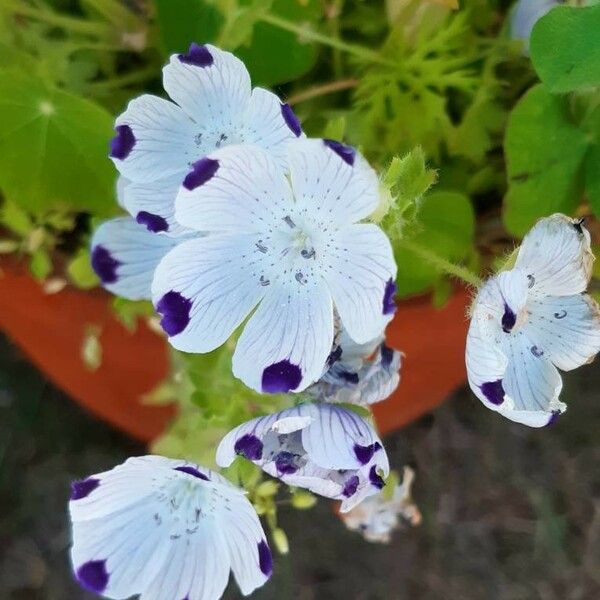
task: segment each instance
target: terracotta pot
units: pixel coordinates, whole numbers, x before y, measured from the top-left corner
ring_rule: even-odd
[[[68,287],[56,294],[46,294],[40,285],[12,264],[4,263],[0,283],[0,327],[49,378],[85,408],[136,438],[148,442],[164,431],[175,412],[175,407],[144,406],[140,401],[141,396],[151,390],[165,377],[168,367],[167,350],[165,340],[141,324],[135,333],[131,333],[112,317],[109,295],[100,290],[85,292]],[[400,387],[391,398],[375,406],[375,414],[382,433],[388,433],[419,417],[443,401],[450,392],[465,381],[464,350],[467,325],[465,316],[468,295],[464,289],[458,289],[443,309],[435,309],[427,296],[401,302],[394,320],[388,329],[389,344],[405,353]],[[81,351],[87,328],[91,325],[99,327],[103,355],[99,370],[91,371],[82,362]]]

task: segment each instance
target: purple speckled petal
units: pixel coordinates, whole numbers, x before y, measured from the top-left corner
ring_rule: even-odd
[[[328,139],[324,139],[323,143],[334,152],[340,156],[348,165],[353,166],[355,159],[356,155],[356,151],[353,147],[334,140]]]
[[[189,474],[202,480],[209,481],[209,478],[194,467],[190,465],[185,465],[183,466],[177,467],[176,466],[174,470]]]
[[[110,157],[123,160],[127,157],[133,148],[136,142],[136,140],[132,130],[128,125],[123,124],[115,127],[116,134],[110,142]]]
[[[384,315],[394,314],[396,310],[395,297],[396,291],[397,289],[394,280],[390,278],[386,283],[383,299],[383,304],[382,311]]]
[[[262,377],[262,391],[268,393],[286,393],[296,389],[300,385],[302,378],[302,372],[299,366],[294,364],[287,360],[283,360],[273,364],[264,369]]]
[[[362,446],[358,444],[354,444],[354,451],[356,456],[360,463],[364,465],[370,462],[374,454],[377,450],[381,449],[381,444],[378,442],[376,442],[367,446]]]
[[[196,66],[204,68],[212,65],[214,61],[213,57],[207,47],[200,44],[192,43],[189,48],[188,52],[185,54],[179,54],[178,58],[182,63]]]
[[[161,298],[156,305],[156,310],[162,317],[160,324],[163,329],[169,336],[173,336],[182,332],[186,327],[190,320],[190,312],[192,304],[191,300],[184,297],[181,293],[174,291],[169,291]]]
[[[103,593],[108,585],[109,577],[106,568],[106,560],[96,560],[87,562],[82,565],[77,569],[76,574],[77,579],[82,586],[89,591],[99,594]]]
[[[299,120],[292,109],[286,102],[281,105],[281,112],[284,119],[287,125],[292,132],[298,138],[302,133],[301,125]]]
[[[295,473],[298,469],[296,462],[297,455],[290,452],[284,451],[280,451],[275,457],[275,465],[278,472],[282,475],[289,475]]]
[[[359,483],[359,479],[357,475],[352,475],[345,483],[342,491],[342,495],[347,498],[348,498],[355,494],[357,490]]]
[[[183,182],[183,186],[188,190],[191,191],[204,184],[212,178],[216,173],[219,167],[219,161],[205,157],[192,164],[192,169],[186,176]]]
[[[258,548],[259,566],[262,572],[266,577],[270,577],[272,573],[272,557],[271,552],[265,540],[261,540],[261,542],[257,544]]]
[[[385,486],[385,482],[382,478],[377,472],[376,466],[374,464],[369,471],[369,480],[374,487],[381,489]]]
[[[501,405],[504,401],[504,397],[505,393],[501,379],[496,381],[483,383],[480,387],[481,391],[489,402],[495,405]]]
[[[136,220],[138,224],[144,225],[151,232],[155,233],[167,231],[169,228],[167,221],[163,217],[151,213],[146,211],[141,211],[137,213]]]
[[[71,491],[70,500],[78,500],[82,499],[86,497],[94,490],[100,485],[100,480],[92,477],[86,479],[78,481],[71,482]]]
[[[250,460],[254,461],[262,459],[263,443],[259,438],[250,434],[245,434],[235,442],[234,449],[237,455],[241,455]]]
[[[100,279],[103,284],[109,284],[114,283],[118,280],[117,269],[122,263],[114,258],[108,249],[101,245],[94,247],[91,254],[91,264],[93,269]]]

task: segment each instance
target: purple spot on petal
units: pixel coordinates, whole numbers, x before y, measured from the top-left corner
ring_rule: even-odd
[[[92,477],[83,480],[77,481],[71,483],[71,491],[70,500],[78,500],[82,499],[86,497],[94,490],[100,485],[100,480]]]
[[[374,464],[369,471],[369,479],[372,485],[377,488],[381,489],[385,486],[385,482],[382,478],[377,472],[376,466]]]
[[[173,336],[182,332],[188,324],[190,319],[190,313],[192,302],[180,293],[175,291],[169,291],[160,299],[156,305],[156,310],[162,317],[160,324],[163,329],[169,336]]]
[[[384,344],[381,344],[380,348],[381,360],[381,365],[386,369],[390,367],[392,363],[394,355],[394,350],[390,348]]]
[[[261,540],[261,542],[257,545],[258,547],[259,565],[262,572],[265,576],[270,577],[272,573],[272,557],[271,552],[265,540]]]
[[[355,159],[356,151],[353,147],[334,140],[328,139],[324,139],[323,141],[325,145],[341,157],[348,165],[353,166]]]
[[[396,291],[397,289],[394,281],[391,277],[386,283],[384,291],[383,301],[382,306],[382,311],[384,315],[394,314],[396,310],[395,297]]]
[[[126,158],[134,147],[136,140],[132,130],[128,125],[123,124],[115,127],[116,134],[111,141],[110,146],[110,157],[116,158],[122,160]]]
[[[284,119],[286,123],[289,128],[294,134],[297,138],[301,135],[302,131],[300,122],[290,106],[286,102],[281,105],[281,112]]]
[[[327,366],[330,367],[342,358],[342,347],[340,346],[336,346],[331,352],[328,357],[327,360]]]
[[[505,302],[504,307],[504,313],[501,320],[502,328],[505,333],[510,333],[516,323],[517,318],[516,315],[509,306]]]
[[[207,67],[212,65],[214,61],[213,57],[208,49],[204,46],[192,43],[189,48],[188,52],[185,54],[179,54],[178,58],[182,63],[201,67]]]
[[[480,387],[481,391],[489,402],[495,405],[501,405],[504,401],[504,396],[505,394],[502,383],[502,379],[496,381],[483,383]]]
[[[562,413],[558,410],[554,410],[556,411],[552,411],[552,413],[548,421],[546,426],[551,426],[555,424],[557,422],[558,418],[561,414]]]
[[[354,444],[354,451],[357,458],[361,464],[365,465],[370,461],[374,454],[377,450],[381,449],[381,444],[378,442],[376,442],[367,446],[362,446],[358,444]]]
[[[118,280],[117,269],[122,263],[114,258],[108,249],[101,245],[98,245],[93,248],[91,255],[91,264],[93,269],[100,279],[103,284],[109,284],[114,283]]]
[[[297,388],[302,380],[302,372],[299,366],[294,364],[287,360],[284,360],[273,364],[264,369],[262,377],[262,391],[268,393],[286,393]]]
[[[275,464],[277,469],[279,473],[283,475],[287,475],[295,473],[298,469],[296,463],[297,455],[287,451],[283,451],[278,453],[275,457]]]
[[[355,494],[357,490],[359,484],[359,480],[358,476],[354,475],[348,479],[345,483],[342,491],[342,495],[347,498],[348,498]]]
[[[87,561],[77,569],[76,574],[77,579],[82,586],[89,591],[96,593],[100,593],[104,592],[108,584],[109,579],[109,575],[106,570],[106,560]]]
[[[209,479],[206,475],[202,473],[196,468],[190,465],[186,465],[184,466],[176,467],[174,470],[189,474],[202,480],[209,481]]]
[[[155,233],[167,231],[169,227],[167,221],[163,217],[151,213],[146,211],[141,211],[137,213],[136,219],[137,223],[145,226],[151,232]]]
[[[263,444],[259,438],[251,434],[246,434],[237,440],[234,446],[235,454],[241,455],[252,461],[260,460],[262,458]]]
[[[358,384],[359,382],[359,377],[357,373],[352,372],[344,370],[340,370],[338,374],[340,378],[344,380],[346,382],[352,384]]]
[[[206,157],[205,157],[192,164],[192,169],[186,176],[183,182],[183,186],[188,190],[191,191],[204,184],[214,176],[219,167],[219,161]]]

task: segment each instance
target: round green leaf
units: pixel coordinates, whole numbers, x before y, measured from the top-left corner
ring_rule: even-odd
[[[600,85],[600,3],[593,6],[579,8],[568,6],[557,6],[537,22],[532,32],[530,43],[530,54],[535,68],[540,78],[550,91],[560,93],[583,89]]]
[[[520,101],[510,115],[504,144],[507,163],[508,189],[504,206],[504,219],[507,229],[516,236],[522,237],[538,218],[555,212],[572,213],[580,202],[582,190],[581,166],[588,144],[585,134],[571,122],[566,98],[549,94],[542,85],[538,85],[530,90]]]
[[[104,215],[115,212],[114,191],[115,171],[107,156],[109,139],[112,135],[113,118],[104,109],[90,101],[46,85],[31,75],[15,70],[0,70],[0,187],[6,196],[22,207],[33,212],[45,212],[51,209],[74,209]]]
[[[585,163],[585,181],[586,193],[593,211],[596,217],[600,217],[600,144],[596,144],[590,148],[586,156]]]

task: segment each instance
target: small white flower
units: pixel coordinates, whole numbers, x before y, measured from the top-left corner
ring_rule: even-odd
[[[380,494],[368,498],[348,512],[340,516],[348,529],[360,532],[367,541],[378,543],[389,543],[391,539],[391,533],[400,526],[399,517],[413,526],[419,525],[421,521],[421,513],[412,500],[411,489],[414,482],[414,471],[409,467],[405,467],[402,483],[395,485],[391,498],[386,497],[387,488]]]
[[[389,463],[380,439],[370,424],[354,412],[337,406],[325,404],[303,404],[296,407],[263,417],[258,417],[235,428],[224,437],[217,450],[216,463],[223,467],[229,466],[237,455],[243,456],[261,467],[265,472],[289,485],[305,488],[320,495],[342,501],[341,512],[347,511],[367,497],[380,491],[389,472]]]
[[[186,174],[194,163],[217,148],[233,144],[256,144],[272,153],[279,164],[284,162],[286,141],[302,136],[301,126],[290,107],[269,91],[259,88],[252,89],[248,72],[243,63],[232,54],[209,45],[192,44],[186,54],[173,55],[163,70],[163,85],[173,102],[151,95],[143,95],[131,101],[126,110],[116,121],[116,135],[111,144],[110,156],[119,171],[128,181],[121,180],[123,205],[136,220],[155,232],[177,233],[181,228],[174,219],[174,202],[177,191]]]
[[[383,334],[366,344],[356,344],[343,329],[339,341],[330,354],[327,362],[328,368],[319,381],[306,390],[311,396],[322,401],[363,405],[370,405],[386,399],[397,389],[400,379],[401,353],[386,346]]]
[[[164,257],[156,271],[152,287],[153,300],[172,345],[181,351],[206,353],[223,344],[255,308],[239,339],[233,358],[233,373],[253,389],[269,393],[301,391],[321,377],[333,342],[335,309],[350,338],[361,344],[379,335],[393,315],[396,267],[390,242],[379,226],[358,222],[371,214],[378,201],[378,182],[376,174],[353,148],[329,140],[303,139],[288,143],[288,175],[266,151],[248,145],[223,148],[196,163],[185,179],[176,201],[176,217],[183,226],[210,234],[206,237],[184,242]]]
[[[216,600],[221,597],[227,585],[231,568],[243,594],[247,595],[267,581],[272,572],[272,557],[256,512],[243,493],[218,474],[193,464],[156,456],[132,458],[111,470],[74,483],[69,504],[73,532],[72,561],[76,577],[84,588],[108,598],[124,599],[140,593],[140,600]]]
[[[502,272],[487,281],[480,290],[475,301],[467,340],[466,363],[470,387],[480,400],[489,408],[514,421],[534,427],[541,427],[554,421],[567,407],[558,399],[562,388],[562,379],[557,369],[569,371],[591,361],[600,349],[600,308],[585,292],[591,276],[593,257],[590,247],[590,236],[581,221],[557,214],[540,220],[525,237],[512,270]]]

